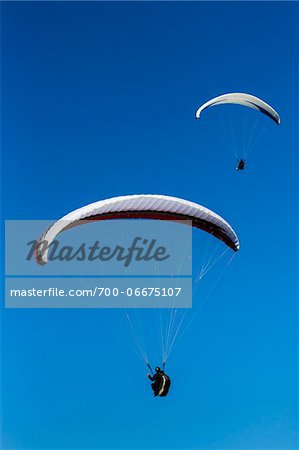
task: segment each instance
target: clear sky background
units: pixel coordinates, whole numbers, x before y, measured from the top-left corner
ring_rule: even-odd
[[[174,381],[169,396],[163,399],[153,399],[142,361],[131,351],[114,324],[113,312],[106,310],[4,310],[2,305],[1,338],[1,383],[2,449],[235,449],[297,449],[297,318],[296,294],[298,119],[298,4],[294,2],[207,2],[134,2],[130,3],[76,2],[6,2],[1,4],[2,38],[2,210],[5,219],[55,219],[76,208],[111,196],[138,193],[168,194],[196,201],[224,216],[236,230],[241,242],[241,249],[222,281],[178,345],[169,362],[168,370]],[[195,121],[194,112],[198,105],[214,96],[231,91],[249,92],[265,99],[279,111],[282,123],[279,128],[266,117],[259,116],[269,127],[250,156],[244,173],[236,173],[234,156],[225,145],[215,117],[219,114],[226,120],[225,107],[219,107],[219,112],[207,112],[202,121]],[[236,131],[242,126],[237,117],[233,125]]]

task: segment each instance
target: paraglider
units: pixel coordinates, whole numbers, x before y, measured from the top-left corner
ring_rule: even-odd
[[[248,156],[248,152],[253,149],[266,129],[264,121],[257,119],[250,124],[250,119],[247,113],[243,115],[238,113],[237,117],[229,117],[225,109],[224,121],[222,116],[221,119],[221,133],[227,142],[226,143],[234,152],[237,162],[236,171],[242,171],[245,167],[245,160]],[[228,104],[239,105],[256,110],[269,117],[274,122],[279,125],[281,121],[278,112],[271,106],[260,98],[249,94],[236,92],[224,94],[211,99],[200,106],[196,111],[195,115],[196,119],[200,119],[204,111],[215,106]]]
[[[133,195],[121,196],[99,201],[80,208],[66,215],[54,223],[44,232],[36,243],[34,254],[36,262],[40,265],[48,264],[51,246],[59,234],[78,225],[83,225],[92,221],[127,219],[151,219],[165,221],[174,221],[183,220],[184,227],[188,224],[203,231],[203,238],[207,234],[215,237],[221,247],[221,242],[226,246],[225,250],[218,256],[213,251],[204,265],[201,272],[196,281],[199,281],[224,254],[229,249],[236,253],[240,246],[237,235],[229,223],[216,213],[196,203],[176,197],[152,194]],[[151,386],[155,397],[167,397],[171,383],[170,377],[164,371],[165,364],[180,330],[184,315],[178,320],[177,310],[174,303],[170,312],[169,321],[163,324],[163,319],[160,324],[163,368],[157,367],[153,373],[148,359],[143,341],[139,336],[140,322],[135,330],[133,321],[128,312],[125,313],[129,324],[134,336],[137,349],[144,362],[152,372],[148,377],[152,382]]]
[[[49,250],[56,237],[61,233],[73,227],[93,221],[121,219],[150,219],[168,221],[186,220],[191,222],[192,226],[199,229],[221,241],[230,249],[237,253],[240,247],[238,238],[232,227],[223,218],[212,211],[194,202],[175,197],[153,194],[137,194],[110,198],[92,203],[71,212],[52,224],[41,236],[37,242],[34,253],[36,262],[41,265],[47,264],[49,260]],[[235,104],[245,106],[259,111],[273,120],[276,124],[280,124],[280,118],[277,112],[268,104],[262,100],[249,94],[239,93],[231,93],[216,97],[200,106],[195,113],[198,120],[205,109],[222,104]],[[157,366],[154,373],[147,374],[155,397],[167,397],[171,384],[171,379],[164,371],[164,364],[170,353],[182,322],[175,329],[175,312],[169,322],[167,339],[163,340],[163,331],[161,325],[163,364],[163,369]],[[211,263],[213,256],[212,252],[207,263],[203,268],[198,277],[199,281],[207,271],[222,255],[218,257]],[[245,170],[246,161],[243,157],[237,160],[236,170],[241,171]],[[150,367],[145,353],[141,353],[146,364]],[[131,250],[136,250],[136,244]]]
[[[164,397],[168,394],[171,383],[170,377],[166,374],[165,374],[164,370],[160,369],[160,367],[156,367],[155,370],[156,373],[152,376],[148,373],[147,376],[152,382],[151,386],[153,391],[153,395],[156,396]]]

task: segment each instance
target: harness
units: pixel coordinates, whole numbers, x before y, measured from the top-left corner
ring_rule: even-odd
[[[156,395],[159,396],[166,396],[168,393],[171,382],[169,377],[165,373],[161,374],[161,379],[159,389]]]
[[[162,374],[162,382],[159,390],[157,395],[160,396],[164,393],[164,391],[166,383],[168,377],[164,374]]]

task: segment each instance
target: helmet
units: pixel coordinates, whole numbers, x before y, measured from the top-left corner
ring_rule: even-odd
[[[159,371],[160,373],[161,371],[160,367],[156,367],[155,370],[158,374]]]

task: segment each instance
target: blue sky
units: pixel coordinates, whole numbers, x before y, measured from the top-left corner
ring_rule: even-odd
[[[241,250],[209,300],[178,345],[169,362],[168,371],[174,380],[170,396],[153,400],[142,363],[130,349],[114,325],[115,319],[109,310],[2,310],[1,332],[2,336],[2,449],[258,449],[295,449],[297,444],[297,309],[296,300],[298,101],[298,6],[295,2],[174,2],[88,2],[5,2],[1,4],[2,41],[2,211],[4,219],[55,219],[80,206],[108,197],[133,193],[161,193],[193,200],[223,215],[235,227],[241,242]],[[217,124],[227,117],[224,107],[206,114],[201,123],[194,120],[196,106],[214,96],[231,91],[249,92],[265,99],[280,112],[282,123],[279,128],[271,124],[252,153],[245,173],[236,173],[234,157],[224,143]],[[243,108],[233,127],[240,131]]]

